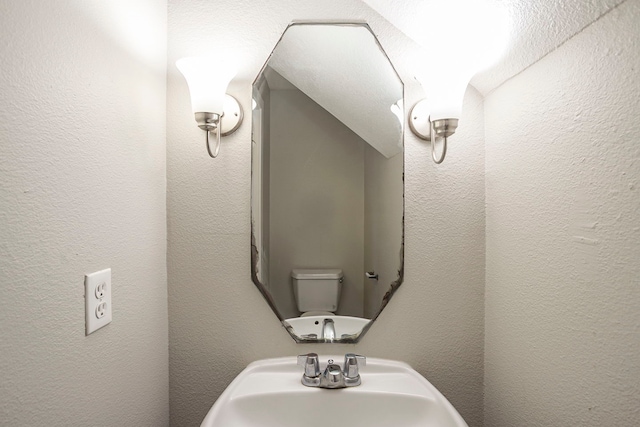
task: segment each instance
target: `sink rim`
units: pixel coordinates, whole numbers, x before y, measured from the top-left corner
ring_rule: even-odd
[[[302,368],[297,365],[297,357],[281,357],[259,360],[251,363],[235,378],[219,397],[208,412],[200,427],[212,427],[216,419],[226,414],[222,411],[226,409],[232,410],[233,401],[258,398],[263,395],[280,396],[331,393],[331,396],[337,395],[344,396],[355,394],[360,396],[389,395],[425,399],[425,405],[429,401],[446,413],[456,427],[468,427],[463,419],[447,399],[425,378],[416,371],[407,363],[394,360],[375,358],[367,358],[367,365],[361,368],[363,382],[360,386],[343,389],[333,390],[306,387],[301,384]],[[344,356],[321,355],[321,369],[328,359],[333,359],[340,365]]]

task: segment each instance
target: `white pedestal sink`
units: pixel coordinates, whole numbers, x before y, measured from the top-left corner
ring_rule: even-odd
[[[406,363],[368,357],[366,366],[359,369],[363,384],[359,386],[333,390],[307,387],[301,384],[302,370],[295,357],[260,360],[252,363],[237,376],[212,407],[200,427],[381,427],[469,427],[456,410],[436,388]],[[323,366],[329,358],[341,363],[343,356],[321,356]]]

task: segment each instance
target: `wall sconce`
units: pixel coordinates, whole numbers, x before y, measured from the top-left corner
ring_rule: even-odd
[[[456,0],[458,1],[425,2],[422,12],[427,19],[427,24],[420,27],[422,32],[414,36],[422,46],[428,46],[430,50],[422,55],[423,64],[416,64],[417,78],[425,91],[427,98],[417,103],[410,112],[409,123],[412,132],[420,138],[431,142],[431,151],[434,162],[439,165],[444,160],[447,150],[447,138],[455,133],[462,110],[463,98],[468,85],[474,75],[495,62],[503,53],[508,43],[511,23],[506,10],[493,2],[486,0]],[[436,141],[439,137],[443,140],[441,156],[436,155]]]
[[[437,119],[430,110],[430,106],[426,98],[414,105],[410,113],[409,123],[411,131],[418,137],[431,143],[431,152],[433,161],[437,164],[442,163],[445,158],[447,150],[447,138],[455,133],[458,126],[459,116]],[[443,138],[441,157],[437,157],[435,147],[437,138]]]
[[[423,72],[416,78],[420,83],[429,97],[418,102],[411,110],[409,118],[409,127],[418,138],[431,142],[431,156],[436,164],[441,164],[447,154],[447,138],[454,134],[458,126],[458,121],[462,113],[462,101],[469,82],[474,73],[466,71],[460,67],[452,69],[445,66],[438,66],[438,69]],[[442,138],[442,151],[440,157],[436,156],[436,142],[437,138]]]
[[[243,110],[238,100],[226,93],[227,86],[235,75],[237,71],[226,61],[208,57],[187,57],[177,61],[176,66],[186,79],[190,93],[192,108],[198,127],[206,131],[206,144],[209,155],[213,158],[217,157],[220,147],[221,136],[226,136],[236,131],[242,123],[243,117]],[[212,152],[210,144],[210,132],[215,132],[215,146]]]
[[[461,115],[463,99],[466,88],[472,76],[470,73],[462,73],[458,70],[452,70],[448,73],[443,73],[439,70],[436,72],[423,74],[417,78],[425,90],[429,97],[418,102],[411,110],[409,120],[410,129],[418,137],[431,143],[431,152],[433,160],[436,164],[440,164],[445,158],[447,150],[447,138],[454,134],[458,126],[458,122]],[[442,139],[442,150],[441,155],[437,157],[435,148],[438,137]]]

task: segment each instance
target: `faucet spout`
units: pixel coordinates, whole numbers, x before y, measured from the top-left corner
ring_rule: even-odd
[[[342,371],[339,365],[333,363],[333,360],[330,359],[326,368],[320,379],[320,387],[332,389],[337,388],[342,388],[346,387],[344,376]]]
[[[332,341],[334,340],[336,335],[335,331],[335,327],[333,319],[329,318],[325,318],[323,321],[321,339],[323,339],[327,341]]]

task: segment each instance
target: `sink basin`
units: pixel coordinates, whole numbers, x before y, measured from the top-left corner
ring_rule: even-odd
[[[203,421],[200,427],[328,427],[468,427],[463,419],[441,393],[422,376],[405,363],[382,359],[368,358],[366,366],[359,370],[363,382],[360,386],[334,390],[306,387],[301,384],[302,368],[297,365],[295,356],[254,362],[238,375],[215,403]],[[342,362],[343,356],[321,356],[321,369],[329,358]]]

